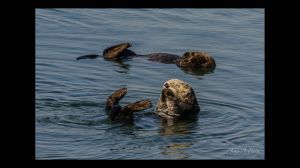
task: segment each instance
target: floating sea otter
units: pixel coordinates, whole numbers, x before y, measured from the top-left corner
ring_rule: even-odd
[[[205,52],[201,51],[194,51],[192,52],[188,52],[184,53],[182,57],[181,57],[177,55],[165,53],[155,53],[144,55],[140,55],[141,56],[148,56],[148,60],[153,61],[155,61],[168,64],[174,63],[178,66],[184,69],[188,68],[189,69],[195,69],[200,70],[205,72],[214,70],[216,66],[214,59]],[[111,60],[136,57],[136,56],[140,56],[139,55],[128,49],[132,45],[129,43],[121,43],[104,49],[103,53],[103,57],[106,59]],[[76,60],[89,58],[92,59],[96,58],[100,55],[94,54],[90,54],[92,55],[86,55],[78,57]]]
[[[183,116],[187,114],[195,113],[200,111],[200,108],[198,104],[196,96],[192,87],[187,83],[178,79],[172,79],[167,81],[166,81],[163,86],[161,95],[158,101],[156,109],[157,114],[165,118],[175,118]]]
[[[163,85],[162,92],[157,104],[156,110],[156,114],[164,118],[170,119],[174,118],[178,118],[186,115],[199,112],[200,110],[195,94],[191,86],[187,83],[178,79],[172,79],[167,81]],[[119,105],[119,101],[127,92],[127,88],[121,88],[113,93],[112,95],[108,97],[106,104],[106,109],[110,110],[108,114],[111,120],[129,120],[133,119],[133,113],[144,110],[148,108],[152,107],[151,100],[143,100],[127,105],[123,108]]]

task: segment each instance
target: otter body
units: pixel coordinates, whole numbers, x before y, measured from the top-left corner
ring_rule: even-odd
[[[166,53],[155,53],[143,55],[139,55],[132,51],[128,49],[132,46],[130,43],[121,43],[104,49],[103,53],[103,57],[108,60],[112,60],[128,58],[132,58],[138,56],[144,56],[148,57],[148,60],[153,61],[159,62],[167,64],[176,64],[178,67],[191,69],[200,70],[205,72],[214,70],[216,66],[215,60],[207,53],[203,51],[201,51],[185,52],[182,57],[181,57],[177,55]],[[91,58],[91,59],[95,58],[100,55],[95,54],[92,54],[83,56],[77,58],[77,60],[82,59]]]

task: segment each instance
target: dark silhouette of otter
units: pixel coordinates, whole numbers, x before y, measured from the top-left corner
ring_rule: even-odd
[[[152,107],[151,101],[147,99],[148,100],[141,100],[127,105],[122,108],[119,104],[119,100],[123,98],[127,92],[127,88],[122,88],[117,90],[113,93],[107,98],[106,106],[106,110],[108,110],[108,115],[111,121],[120,120],[128,120],[128,121],[132,120],[134,116],[133,114],[134,112],[138,112],[146,109]]]
[[[207,53],[202,51],[198,51],[188,52],[184,53],[182,57],[181,57],[177,55],[166,53],[155,53],[144,55],[139,55],[132,51],[128,49],[132,45],[129,43],[121,43],[104,49],[103,53],[103,57],[108,60],[115,60],[127,58],[132,58],[138,56],[147,56],[149,61],[154,61],[169,64],[175,64],[179,67],[185,69],[189,69],[200,70],[205,72],[214,70],[216,66],[215,60]],[[78,59],[76,60],[89,58],[92,59],[96,58],[100,55],[95,54],[89,54],[91,55],[86,55],[76,58]]]

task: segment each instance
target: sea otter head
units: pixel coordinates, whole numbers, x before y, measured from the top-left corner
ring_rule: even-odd
[[[187,83],[178,79],[172,79],[167,81],[166,81],[163,86],[161,95],[158,102],[156,110],[158,115],[159,115],[166,118],[174,118],[185,115],[186,114],[197,112],[201,111],[200,110],[195,94],[191,86]]]
[[[204,71],[212,71],[214,70],[216,66],[215,61],[212,57],[208,55],[208,53],[201,51],[195,51],[191,52],[186,52],[181,58],[176,61],[176,65],[182,68],[196,69]]]

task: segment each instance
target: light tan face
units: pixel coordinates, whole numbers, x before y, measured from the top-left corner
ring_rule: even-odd
[[[191,86],[187,83],[178,79],[172,79],[165,82],[162,89],[162,92],[157,105],[157,112],[160,116],[168,118],[172,118],[181,116],[183,114],[187,113],[198,112],[200,109],[198,105],[196,97],[194,92]]]

